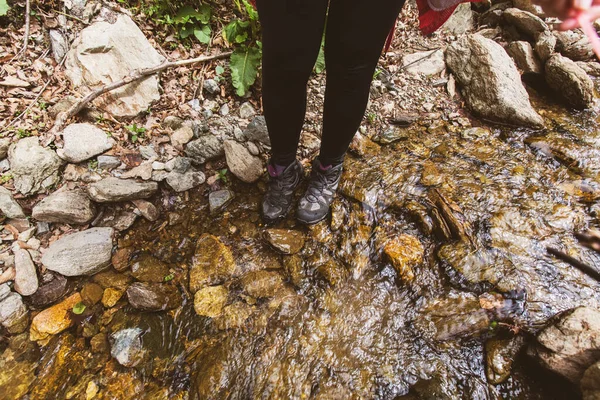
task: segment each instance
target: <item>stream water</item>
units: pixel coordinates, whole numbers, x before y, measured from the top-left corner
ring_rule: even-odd
[[[600,299],[598,283],[546,253],[549,245],[600,268],[599,256],[579,246],[572,234],[598,225],[595,202],[600,194],[600,119],[596,110],[567,115],[559,105],[536,104],[550,128],[544,132],[507,129],[465,128],[449,121],[425,123],[389,131],[385,138],[372,138],[386,144],[364,141],[346,161],[344,180],[330,220],[309,228],[298,225],[290,218],[277,227],[300,232],[304,243],[298,254],[282,255],[268,243],[257,211],[264,185],[230,184],[237,197],[221,212],[210,214],[206,192],[193,193],[189,199],[173,194],[164,199],[162,219],[154,223],[140,221],[119,242],[119,249],[132,248],[132,263],[159,260],[170,268],[171,284],[183,294],[183,306],[164,312],[141,312],[132,308],[124,297],[110,309],[98,304],[77,317],[74,327],[51,338],[44,347],[28,341],[28,332],[8,339],[0,361],[0,398],[51,399],[178,399],[523,399],[578,398],[574,388],[546,374],[522,351],[538,329],[557,313],[583,304],[597,306]],[[190,267],[201,254],[196,254],[198,238],[210,233],[232,252],[236,271],[221,282],[228,291],[224,315],[214,319],[196,315],[188,281]],[[109,354],[115,332],[134,327],[141,337],[141,362],[130,368],[123,367]],[[518,336],[512,372],[501,384],[491,385],[486,359],[492,343],[514,343]],[[414,279],[393,265],[383,248],[400,238],[413,238],[403,247],[422,257],[410,266]],[[260,295],[249,295],[248,277],[265,270],[284,279],[258,283]],[[132,274],[129,269],[112,275],[106,287]],[[89,278],[73,282],[73,290],[80,290]],[[492,310],[486,300],[502,303]]]

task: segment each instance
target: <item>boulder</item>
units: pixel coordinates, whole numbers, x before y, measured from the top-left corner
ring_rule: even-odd
[[[585,71],[578,66],[575,62],[559,54],[555,54],[549,58],[545,65],[546,79],[548,85],[564,98],[573,107],[579,109],[584,109],[589,107],[593,103],[594,95],[594,86],[592,81]]]
[[[147,198],[153,195],[158,189],[158,184],[155,182],[138,182],[134,180],[121,179],[110,177],[97,182],[92,183],[88,188],[88,192],[93,201],[102,203],[109,202],[116,202]]]
[[[252,183],[258,180],[263,175],[263,166],[260,158],[252,155],[242,144],[232,140],[227,140],[223,143],[224,147],[227,164],[231,172],[242,181],[248,183]]]
[[[10,218],[14,218],[21,219],[26,217],[20,205],[14,199],[10,191],[4,187],[0,186],[0,210],[6,217]]]
[[[402,63],[407,72],[414,75],[419,75],[432,76],[439,75],[446,67],[444,60],[444,54],[442,50],[438,49],[432,51],[418,52],[410,54],[404,55],[402,59]]]
[[[88,91],[96,87],[118,81],[130,75],[133,71],[158,65],[165,60],[151,45],[137,26],[128,15],[119,14],[113,24],[107,21],[99,21],[82,30],[71,46],[71,50],[67,54],[65,72],[75,88],[80,88]],[[98,107],[107,111],[117,117],[134,117],[141,112],[147,110],[153,102],[160,98],[158,76],[152,75],[145,79],[137,81],[110,92],[102,96],[94,102]]]
[[[489,119],[536,127],[543,125],[543,119],[531,106],[528,94],[521,81],[520,75],[514,63],[503,48],[498,44],[477,34],[468,35],[449,45],[446,51],[446,61],[448,66],[454,73],[457,79],[463,88],[463,94],[469,107],[482,116]]]
[[[71,276],[92,275],[110,266],[112,250],[114,229],[110,228],[92,228],[87,230],[67,235],[52,243],[43,255],[42,260],[43,265],[48,269],[59,273],[66,276]]]
[[[72,224],[86,224],[92,221],[96,214],[95,207],[87,195],[80,189],[72,190],[60,190],[51,194],[35,205],[32,211],[32,217],[39,221]]]
[[[73,325],[72,315],[72,310],[75,305],[81,301],[81,297],[79,293],[75,293],[60,303],[42,311],[33,318],[30,328],[30,340],[35,341],[47,339],[51,335],[57,334],[67,329]]]
[[[532,46],[529,42],[523,41],[516,41],[509,44],[507,48],[508,53],[513,59],[520,70],[525,74],[540,74],[543,70],[542,65],[536,54],[535,54]]]
[[[62,135],[64,142],[63,148],[57,151],[58,156],[67,161],[73,163],[78,163],[87,160],[108,150],[114,146],[115,142],[112,138],[108,137],[107,133],[91,124],[85,123],[76,123],[68,126],[63,130]]]
[[[170,310],[179,307],[182,303],[182,298],[180,293],[175,286],[158,283],[153,283],[137,282],[128,287],[126,292],[129,303],[135,308],[146,311],[159,311]]]
[[[31,195],[45,190],[55,185],[59,180],[58,174],[63,162],[53,150],[41,146],[37,137],[28,137],[20,140],[9,148],[8,156],[14,180],[15,189],[19,192],[25,195]]]
[[[212,286],[206,287],[197,291],[194,297],[194,310],[198,315],[212,318],[216,318],[221,316],[228,297],[229,291],[222,285],[217,286]]]
[[[224,282],[232,277],[236,270],[236,265],[231,250],[216,237],[208,234],[203,234],[198,240],[192,266],[190,269],[189,284],[191,293],[195,293],[204,286],[219,284]]]
[[[537,342],[532,349],[532,352],[543,366],[576,384],[580,382],[586,370],[600,358],[600,310],[587,307],[579,307],[563,316],[554,324],[544,329],[537,337]]]
[[[224,150],[222,141],[214,135],[209,134],[200,137],[188,143],[185,148],[185,153],[195,164],[203,164],[207,161],[223,156]]]
[[[516,26],[515,27],[520,31],[535,41],[542,32],[549,31],[549,27],[547,25],[542,19],[531,13],[517,8],[508,8],[502,15],[507,24]]]

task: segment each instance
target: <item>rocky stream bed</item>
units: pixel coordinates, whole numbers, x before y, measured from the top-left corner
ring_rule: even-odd
[[[270,147],[266,127],[254,99],[226,99],[225,84],[217,79],[202,80],[203,101],[182,104],[174,114],[153,78],[112,98],[103,98],[47,146],[40,136],[0,138],[0,168],[12,176],[0,189],[1,228],[0,255],[0,399],[594,399],[600,397],[600,282],[547,253],[547,247],[555,248],[598,270],[600,255],[578,243],[575,233],[600,228],[600,109],[595,95],[597,64],[580,33],[554,33],[531,4],[517,2],[462,7],[441,36],[415,40],[415,24],[398,23],[395,50],[387,56],[373,84],[367,116],[351,147],[339,192],[329,219],[309,228],[297,223],[292,216],[274,226],[264,226],[257,209],[267,184],[263,169]],[[115,74],[163,60],[129,16],[90,2],[78,12],[81,18],[98,19],[73,42],[65,68],[74,87],[93,77],[94,65],[103,65],[85,42],[102,31],[109,50],[118,47],[124,34],[156,59],[129,57],[131,64],[115,61]],[[299,153],[306,166],[319,147],[319,111],[324,93],[325,76],[314,76],[309,83],[309,108]],[[154,102],[168,114],[145,111],[146,136],[131,150],[117,133],[109,135],[98,109],[117,117],[132,117]],[[74,100],[67,98],[55,102],[49,112],[57,113]],[[479,33],[464,35],[465,20]]]

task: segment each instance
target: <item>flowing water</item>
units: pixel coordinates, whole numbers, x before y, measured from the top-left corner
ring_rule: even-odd
[[[221,212],[210,214],[206,192],[192,194],[190,199],[172,193],[163,200],[163,218],[154,223],[141,221],[119,243],[119,248],[133,248],[132,263],[153,257],[171,268],[171,282],[183,295],[183,306],[167,312],[141,312],[132,308],[124,298],[109,310],[98,303],[77,319],[74,327],[54,337],[43,347],[29,341],[27,333],[10,338],[0,359],[2,398],[201,399],[524,399],[577,398],[573,388],[545,375],[522,351],[516,357],[512,374],[501,384],[491,385],[486,367],[486,342],[521,337],[517,350],[524,348],[538,329],[557,313],[581,305],[599,305],[598,283],[547,254],[546,247],[558,248],[589,264],[600,267],[598,256],[578,245],[572,234],[598,225],[595,201],[600,194],[600,139],[598,114],[594,111],[566,115],[558,105],[538,104],[550,128],[546,133],[503,129],[464,128],[452,121],[433,122],[389,131],[385,138],[372,138],[382,144],[364,141],[346,161],[344,180],[330,220],[309,228],[297,225],[291,218],[277,226],[302,233],[288,240],[305,242],[298,254],[282,255],[268,243],[257,211],[264,185],[230,184],[237,197]],[[189,270],[198,256],[195,243],[206,233],[218,238],[233,253],[235,272],[221,282],[227,290],[226,313],[214,319],[196,315],[188,282]],[[109,353],[115,332],[134,327],[141,336],[141,362],[130,368],[122,367]],[[274,284],[257,283],[262,294],[250,295],[248,277],[263,269],[285,279]],[[400,240],[402,251],[397,266],[383,248]],[[74,281],[74,289],[80,289],[86,280]],[[113,278],[131,274],[129,269]]]

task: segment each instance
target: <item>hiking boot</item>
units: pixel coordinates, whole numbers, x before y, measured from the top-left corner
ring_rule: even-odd
[[[282,168],[269,163],[267,168],[270,176],[268,187],[263,199],[262,206],[262,211],[263,219],[267,222],[274,222],[280,219],[285,218],[291,207],[294,191],[300,183],[303,176],[303,167],[296,159],[294,162],[284,169],[280,170]]]
[[[314,160],[308,187],[306,192],[300,200],[297,211],[297,219],[301,222],[307,224],[314,224],[326,218],[341,178],[343,165],[341,164],[334,166],[323,167],[318,159]]]

